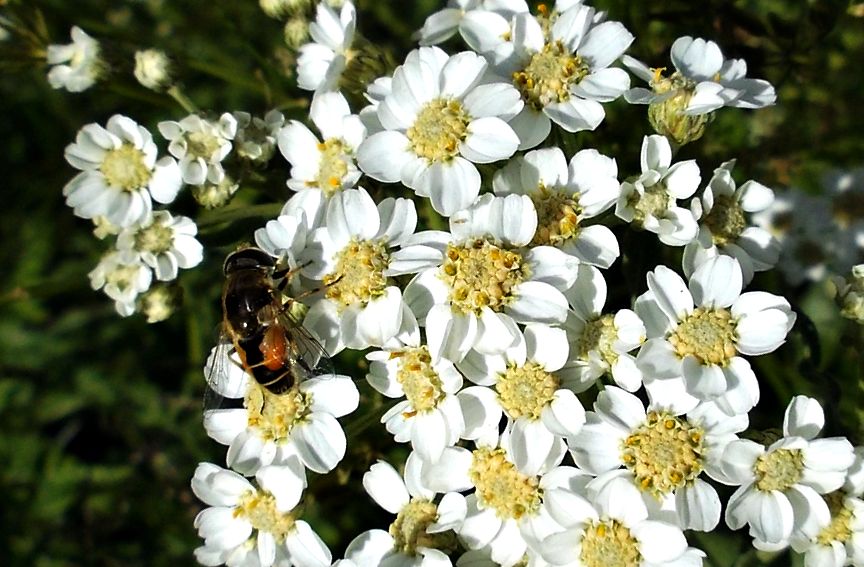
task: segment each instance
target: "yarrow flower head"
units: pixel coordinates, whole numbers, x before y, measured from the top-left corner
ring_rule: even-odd
[[[225,174],[221,161],[232,151],[232,142],[237,130],[237,120],[231,113],[223,113],[218,121],[212,121],[196,115],[190,115],[178,122],[164,121],[158,124],[159,131],[169,142],[169,152],[179,160],[184,182],[191,185],[202,185],[206,183],[218,184],[224,180]]]
[[[707,261],[692,274],[688,285],[671,269],[659,266],[647,275],[649,291],[637,298],[635,309],[646,325],[648,339],[638,352],[637,363],[645,378],[646,388],[651,392],[652,382],[670,380],[683,381],[684,390],[696,399],[706,401],[715,400],[730,416],[748,412],[759,400],[759,387],[749,363],[740,354],[757,356],[771,352],[783,343],[796,318],[785,298],[764,292],[742,292],[743,276],[737,260],[727,256],[717,256]]]
[[[118,235],[117,249],[135,255],[153,270],[158,281],[169,281],[175,279],[179,268],[188,269],[196,266],[203,260],[203,248],[196,238],[197,227],[192,219],[183,216],[173,217],[168,211],[157,211],[141,223],[128,228]]]
[[[315,92],[336,90],[340,79],[352,54],[351,49],[356,28],[356,9],[350,1],[345,1],[338,11],[325,2],[318,2],[316,10],[316,20],[309,25],[309,33],[314,41],[300,47],[299,51],[297,71],[298,88]]]
[[[694,159],[672,164],[672,151],[668,140],[664,136],[652,135],[644,137],[640,156],[642,173],[636,179],[623,182],[615,211],[616,216],[627,222],[657,234],[661,242],[670,246],[684,246],[697,236],[698,226],[690,211],[678,205],[677,200],[690,198],[697,191],[702,176]]]
[[[104,127],[95,123],[86,125],[79,131],[75,142],[66,147],[65,158],[74,167],[81,170],[63,189],[67,205],[71,206],[77,216],[90,219],[102,217],[116,227],[124,228],[148,219],[152,211],[152,200],[167,204],[174,200],[182,184],[180,169],[174,159],[167,156],[157,160],[157,148],[149,131],[129,118],[121,115],[113,115]]]
[[[140,50],[135,52],[135,59],[134,76],[141,85],[151,90],[159,92],[169,87],[173,79],[172,74],[173,70],[171,61],[163,51],[155,49]]]
[[[115,301],[115,308],[120,315],[126,317],[135,312],[136,308],[136,300],[138,296],[148,290],[152,281],[152,272],[136,255],[126,252],[114,251],[103,256],[98,265],[88,274],[92,289],[97,290],[102,289],[107,296]]]
[[[651,89],[635,88],[625,93],[626,101],[635,104],[649,104],[649,118],[655,131],[681,144],[691,142],[701,137],[713,111],[725,106],[752,109],[762,108],[774,104],[776,96],[773,86],[765,80],[746,78],[747,66],[743,59],[725,59],[716,43],[699,38],[684,36],[674,42],[671,49],[671,60],[676,70],[668,78],[663,75],[665,68],[649,68],[644,63],[625,55],[622,62],[636,75],[648,83]]]
[[[400,181],[421,196],[430,198],[433,208],[446,217],[472,204],[479,194],[481,179],[475,163],[490,163],[511,157],[519,145],[519,138],[507,122],[521,110],[522,104],[517,90],[511,85],[486,79],[487,62],[472,51],[449,56],[438,47],[423,47],[410,53],[403,64],[394,73],[390,93],[377,107],[377,116],[384,130],[371,135],[358,149],[358,165],[368,176],[389,183]]]
[[[101,50],[99,42],[77,26],[73,26],[70,31],[72,43],[64,45],[49,45],[47,49],[46,60],[48,64],[52,66],[48,73],[48,81],[53,89],[65,89],[70,92],[82,92],[95,84],[105,69],[105,64],[100,55]]]
[[[261,164],[270,160],[274,153],[277,141],[277,136],[284,124],[284,116],[278,110],[271,110],[262,118],[252,116],[246,112],[234,112],[233,116],[237,122],[237,129],[234,141],[237,155],[250,161]]]
[[[505,33],[510,31],[510,22],[513,16],[522,12],[528,12],[528,4],[523,0],[448,0],[446,7],[428,16],[424,22],[423,26],[416,34],[419,44],[423,46],[440,44],[458,33],[474,50],[485,55],[490,49],[483,44],[476,41],[476,29],[505,30],[497,35],[506,37]]]

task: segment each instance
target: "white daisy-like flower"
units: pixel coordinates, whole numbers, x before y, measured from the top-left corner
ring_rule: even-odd
[[[550,28],[546,17],[543,22],[529,13],[523,12],[514,15],[510,35],[513,53],[501,61],[501,56],[493,58],[496,73],[511,77],[525,104],[521,113],[510,122],[520,138],[520,149],[527,149],[535,146],[548,137],[552,121],[568,132],[596,129],[606,115],[602,104],[616,99],[630,87],[630,80],[625,70],[608,67],[620,57],[635,38],[620,22],[607,21],[597,23],[594,8],[578,3],[557,14]],[[479,31],[475,25],[476,34],[500,35],[496,27],[486,32]],[[477,45],[484,42],[482,36],[468,43]],[[543,32],[545,23],[548,33]]]
[[[585,471],[600,476],[592,483],[598,492],[613,490],[621,494],[635,491],[655,519],[662,519],[685,529],[711,532],[720,520],[721,504],[717,491],[701,477],[703,472],[716,479],[725,480],[721,458],[726,445],[737,438],[736,434],[748,427],[746,414],[731,417],[709,402],[688,411],[689,400],[670,398],[660,405],[655,400],[646,411],[639,398],[611,385],[599,393],[592,412],[588,412],[587,422],[578,434],[567,439],[575,463]]]
[[[704,401],[714,400],[731,415],[747,413],[759,400],[759,385],[749,363],[740,354],[756,356],[771,352],[783,343],[796,318],[785,298],[764,292],[741,293],[743,284],[741,268],[736,260],[728,256],[718,256],[708,260],[693,273],[688,286],[680,276],[666,266],[659,266],[647,275],[649,291],[637,298],[635,309],[645,323],[648,337],[637,355],[637,362],[650,393],[652,382],[660,383],[669,380],[681,382],[687,394]]]
[[[842,567],[846,565],[864,565],[864,500],[841,489],[822,496],[830,511],[830,522],[809,526],[809,534],[806,529],[792,536],[791,547],[797,552],[805,555],[805,566],[810,567]]]
[[[391,248],[401,244],[413,234],[417,221],[417,215],[412,200],[386,198],[377,205],[364,189],[345,190],[332,198],[328,204],[325,225],[311,233],[308,245],[301,255],[302,275],[323,282],[324,287],[321,297],[311,305],[304,322],[323,341],[329,353],[334,354],[345,348],[362,349],[371,346],[381,347],[397,335],[416,326],[416,321],[403,299],[401,290],[387,274],[391,263]]]
[[[387,530],[375,529],[361,533],[347,547],[345,557],[360,567],[388,566],[393,567],[442,567],[452,565],[448,555],[457,548],[457,541],[452,529],[459,524],[465,512],[458,507],[462,502],[456,497],[434,503],[435,492],[423,486],[420,476],[421,468],[416,455],[412,453],[408,458],[405,467],[405,479],[388,463],[381,461],[373,465],[363,476],[363,485],[367,492],[380,507],[397,516]]]
[[[678,206],[677,200],[690,198],[697,190],[701,181],[701,174],[694,159],[672,164],[672,153],[670,143],[664,136],[651,135],[644,137],[640,156],[642,173],[636,180],[623,181],[615,212],[620,219],[657,234],[661,242],[670,246],[683,246],[697,237],[698,225],[689,209]]]
[[[569,347],[566,331],[540,324],[528,324],[518,342],[502,354],[482,355],[476,352],[469,353],[459,366],[477,386],[467,388],[458,395],[464,406],[465,418],[469,425],[477,423],[493,425],[495,434],[502,412],[508,417],[509,447],[513,463],[520,469],[536,469],[553,454],[560,454],[565,436],[573,436],[580,430],[585,418],[585,411],[571,387],[572,378],[562,369],[568,358]],[[485,432],[471,427],[466,438],[477,438]]]
[[[405,398],[387,411],[381,418],[388,431],[394,435],[397,442],[411,442],[412,447],[421,458],[431,461],[437,461],[445,447],[454,445],[464,433],[465,426],[461,407],[456,395],[463,385],[463,378],[450,361],[443,358],[433,361],[427,346],[420,344],[419,333],[408,338],[407,344],[369,353],[366,357],[370,362],[369,371],[366,377],[370,385],[382,394],[390,398]]]
[[[318,93],[313,99],[310,110],[310,117],[321,134],[323,142],[301,122],[293,120],[279,131],[278,142],[281,153],[292,164],[291,175],[287,183],[289,188],[297,192],[310,191],[321,191],[326,199],[342,190],[354,187],[362,175],[354,161],[355,152],[366,137],[366,129],[359,117],[351,113],[348,103],[340,92]]]
[[[732,485],[740,485],[730,498],[725,513],[726,524],[733,529],[739,529],[746,524],[753,539],[768,545],[787,544],[795,532],[812,533],[814,526],[828,526],[832,520],[829,506],[821,496],[843,487],[847,471],[856,459],[850,441],[840,437],[816,439],[824,425],[824,411],[816,400],[803,396],[795,396],[790,402],[784,415],[783,436],[766,447],[752,440],[736,440],[727,445],[722,458],[724,471]]]
[[[196,266],[203,260],[203,248],[196,238],[197,227],[192,219],[184,216],[173,217],[168,211],[157,211],[141,223],[128,228],[119,234],[116,245],[118,249],[138,257],[153,270],[158,281],[170,281],[177,277],[178,269],[188,269]]]
[[[272,157],[276,147],[278,134],[282,129],[285,119],[281,112],[274,109],[265,114],[263,118],[255,117],[246,112],[238,111],[233,113],[237,126],[234,144],[237,154],[241,157],[257,163],[266,163]]]
[[[163,137],[169,141],[169,152],[179,160],[184,182],[191,185],[202,185],[206,182],[218,184],[226,177],[221,162],[232,151],[232,144],[237,128],[237,121],[231,113],[223,113],[217,121],[208,120],[196,115],[190,115],[178,122],[172,121],[163,121],[158,124],[158,128]]]
[[[472,48],[482,54],[490,49],[482,49],[486,45],[476,42],[474,29],[488,30],[495,29],[509,30],[509,22],[516,13],[528,12],[528,4],[523,0],[449,0],[444,8],[433,13],[426,18],[422,27],[417,33],[419,44],[423,46],[439,44],[454,36],[458,32]],[[505,36],[503,31],[498,37]],[[492,14],[495,18],[487,18]]]
[[[529,195],[538,213],[538,226],[531,244],[535,246],[547,245],[554,246],[588,264],[608,268],[620,254],[617,240],[609,228],[599,224],[584,226],[586,222],[609,209],[617,201],[620,191],[616,161],[592,149],[581,150],[573,156],[568,165],[561,149],[553,147],[528,152],[509,161],[506,166],[495,173],[492,187],[498,195],[517,194]]]
[[[120,315],[126,317],[135,312],[137,297],[149,289],[152,279],[152,272],[137,256],[119,251],[113,251],[104,256],[99,263],[88,275],[91,286],[94,290],[102,290],[107,296],[115,301],[115,308]]]
[[[635,357],[629,353],[646,340],[645,325],[636,313],[629,309],[622,309],[614,313],[602,313],[607,297],[607,285],[600,271],[595,266],[579,265],[576,283],[565,292],[572,309],[565,324],[570,340],[570,354],[564,369],[572,379],[571,384],[575,392],[583,392],[604,375],[609,374],[617,385],[632,393],[642,385],[642,375],[637,366]]]
[[[339,375],[318,376],[303,381],[283,394],[273,394],[250,377],[239,362],[229,357],[229,345],[223,344],[212,350],[204,369],[210,386],[219,396],[230,399],[243,399],[243,407],[204,409],[204,424],[209,436],[221,444],[228,445],[227,465],[237,471],[250,476],[263,467],[273,465],[290,466],[298,460],[307,468],[318,473],[326,473],[333,469],[344,456],[346,447],[346,437],[337,419],[354,411],[359,404],[359,392],[350,377]]]
[[[105,68],[105,64],[100,55],[101,50],[99,42],[77,26],[73,26],[70,31],[72,43],[63,45],[48,45],[46,55],[46,62],[52,66],[47,75],[50,86],[55,89],[65,89],[70,92],[81,92],[89,88],[96,83]]]
[[[578,260],[553,247],[545,246],[525,248],[533,238],[537,224],[537,217],[531,199],[523,194],[500,197],[484,194],[473,206],[449,218],[451,233],[428,231],[415,234],[393,257],[390,273],[394,275],[419,272],[405,288],[405,300],[426,330],[427,343],[433,360],[443,357],[459,363],[472,348],[482,354],[501,354],[520,339],[517,323],[562,324],[567,317],[567,301],[562,292],[575,282]]]
[[[438,47],[424,47],[411,52],[404,63],[394,72],[390,94],[378,105],[377,116],[385,130],[371,135],[358,149],[357,157],[360,168],[369,176],[388,183],[400,181],[421,196],[430,198],[434,209],[445,217],[469,206],[479,194],[481,179],[475,163],[490,163],[511,157],[519,144],[519,138],[507,122],[521,110],[522,104],[518,91],[511,85],[501,82],[487,82],[487,61],[473,52],[462,52],[451,57]]]
[[[747,213],[757,213],[769,208],[774,198],[773,190],[751,179],[738,188],[730,173],[735,163],[733,159],[717,168],[700,198],[691,200],[691,209],[700,226],[697,239],[685,245],[682,263],[685,274],[689,276],[706,259],[722,253],[736,258],[741,265],[745,285],[751,281],[755,272],[768,270],[778,263],[781,245],[769,232],[748,222]]]
[[[300,516],[299,504],[305,481],[288,468],[271,466],[260,469],[256,475],[256,485],[234,472],[209,463],[201,463],[196,469],[191,483],[193,492],[208,506],[197,515],[194,522],[199,534],[204,540],[204,545],[195,550],[195,556],[199,563],[206,566],[231,565],[257,565],[261,567],[276,565],[287,567],[330,567],[331,553],[322,540]]]
[[[173,201],[182,185],[180,169],[174,159],[166,156],[157,161],[158,150],[149,131],[129,118],[121,115],[113,115],[104,128],[96,123],[86,125],[77,134],[76,141],[65,148],[65,159],[74,167],[81,170],[62,190],[68,204],[77,216],[90,219],[102,217],[116,227],[127,227],[147,219],[152,211],[152,200],[165,204]]]
[[[297,63],[297,84],[300,89],[319,92],[335,90],[351,56],[351,49],[356,27],[356,10],[351,2],[345,1],[338,12],[326,2],[319,2],[316,9],[316,20],[309,23],[309,33],[313,41],[300,47]]]

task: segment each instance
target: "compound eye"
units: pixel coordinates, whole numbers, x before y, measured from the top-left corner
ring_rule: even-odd
[[[273,269],[275,266],[275,260],[261,249],[254,247],[247,247],[232,253],[227,257],[223,266],[223,271],[226,276],[241,270],[252,269]]]

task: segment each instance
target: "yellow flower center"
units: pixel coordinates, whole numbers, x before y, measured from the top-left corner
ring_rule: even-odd
[[[736,241],[747,225],[744,213],[739,202],[729,195],[718,195],[710,212],[706,217],[704,222],[711,231],[713,243],[719,246],[725,246]]]
[[[132,287],[137,280],[140,268],[140,264],[131,264],[127,265],[123,264],[115,267],[105,275],[106,285],[114,285],[122,292]]]
[[[331,138],[317,145],[320,155],[320,162],[317,177],[312,181],[306,181],[307,186],[320,188],[327,196],[331,196],[341,187],[343,178],[348,172],[349,156],[346,144],[341,139]]]
[[[605,362],[611,366],[617,361],[619,355],[614,348],[618,331],[614,324],[614,315],[606,314],[587,321],[581,335],[577,338],[576,351],[580,360],[589,360],[590,351],[596,351]]]
[[[239,188],[239,184],[234,179],[227,175],[218,184],[206,183],[205,184],[191,187],[192,194],[195,200],[206,209],[212,209],[221,207],[227,205]]]
[[[168,251],[173,247],[174,241],[174,231],[169,227],[164,225],[162,220],[157,218],[148,226],[140,230],[136,233],[134,238],[135,244],[135,249],[142,252],[149,252],[155,255],[162,254]]]
[[[430,534],[426,531],[429,525],[437,521],[438,515],[436,505],[425,499],[414,498],[400,510],[394,522],[390,525],[388,530],[394,541],[394,550],[410,557],[416,556],[419,547],[442,550],[446,553],[455,550],[457,544],[455,534],[451,531]]]
[[[99,168],[109,186],[129,192],[134,191],[147,186],[152,176],[152,172],[145,162],[144,153],[129,143],[124,143],[120,147],[107,152]]]
[[[542,496],[538,478],[525,475],[518,471],[514,464],[507,460],[505,453],[502,449],[479,448],[473,452],[472,464],[469,470],[469,476],[476,489],[477,500],[483,507],[494,509],[500,519],[514,519],[518,520],[527,515],[533,515],[539,510]]]
[[[683,358],[689,355],[695,356],[701,365],[715,365],[726,366],[736,354],[735,344],[737,340],[736,323],[728,309],[722,308],[709,308],[701,307],[696,309],[682,320],[668,338],[679,358]]]
[[[253,380],[250,380],[244,403],[248,417],[248,426],[256,430],[263,440],[277,443],[287,441],[294,426],[304,421],[311,412],[310,408],[312,400],[311,395],[300,392],[296,386],[287,392],[280,394],[273,394]]]
[[[187,132],[184,134],[187,145],[187,153],[191,156],[209,161],[212,157],[220,148],[222,143],[221,138],[206,130],[205,131]]]
[[[479,315],[483,307],[488,307],[494,311],[501,312],[514,298],[514,288],[530,277],[530,268],[519,253],[501,248],[484,239],[478,239],[461,245],[448,245],[445,260],[440,269],[439,276],[450,288],[449,298],[454,311],[462,314],[473,313]]]
[[[529,63],[523,70],[514,72],[512,76],[514,84],[521,94],[524,102],[535,110],[540,111],[548,105],[565,101],[570,98],[570,87],[577,84],[590,73],[590,69],[580,56],[571,53],[561,41],[556,40],[545,44],[539,52],[534,53]]]
[[[531,197],[536,209],[538,218],[538,226],[531,244],[532,246],[551,245],[559,245],[578,236],[581,229],[579,224],[583,208],[578,203],[579,193],[565,194],[555,190],[547,188],[541,184],[536,192],[532,193]]]
[[[540,418],[543,408],[549,405],[554,398],[554,394],[560,385],[559,379],[535,362],[530,361],[522,366],[510,365],[505,372],[499,376],[495,387],[498,394],[499,401],[509,417],[513,419],[525,417],[533,421]]]
[[[639,567],[643,563],[638,540],[633,536],[628,528],[614,519],[607,520],[588,521],[581,544],[580,562],[586,567]]]
[[[661,181],[645,189],[644,193],[640,195],[637,191],[633,191],[628,198],[628,205],[634,209],[634,221],[639,225],[643,224],[647,217],[662,218],[667,210],[675,205],[675,199],[668,191],[664,183]]]
[[[372,300],[384,294],[389,281],[382,273],[388,267],[390,258],[384,240],[361,240],[353,239],[339,252],[335,270],[323,278],[326,289],[325,296],[338,304],[343,308],[352,305],[366,306]]]
[[[414,153],[433,162],[448,161],[458,155],[460,145],[467,136],[467,127],[471,119],[461,103],[457,100],[444,98],[436,98],[429,102],[419,111],[413,124],[406,133]]]
[[[697,140],[704,134],[704,130],[714,117],[713,112],[699,115],[684,114],[695,92],[695,83],[683,76],[677,71],[667,78],[662,75],[663,69],[655,69],[655,77],[650,84],[655,93],[662,94],[673,92],[671,96],[661,101],[650,104],[648,111],[649,121],[656,132],[669,138],[679,145]]]
[[[415,412],[424,412],[434,409],[445,397],[440,378],[432,365],[432,360],[426,345],[419,347],[405,350],[395,355],[400,357],[397,375],[397,381],[401,384],[407,398]]]
[[[235,518],[245,518],[251,523],[254,529],[271,534],[278,543],[282,544],[295,525],[295,517],[290,513],[285,513],[277,511],[276,499],[272,494],[263,490],[250,491],[241,496],[240,500],[233,513]]]
[[[659,499],[673,491],[693,482],[702,473],[706,449],[704,445],[704,432],[701,427],[695,426],[686,420],[666,412],[649,411],[644,422],[622,442],[621,453],[622,463],[634,474],[634,481],[639,488]]]
[[[758,457],[754,465],[754,472],[756,480],[755,484],[758,489],[765,492],[773,490],[784,491],[798,482],[803,475],[804,459],[803,452],[799,449],[784,449],[780,448],[764,454]]]
[[[825,546],[829,546],[834,542],[838,542],[844,544],[852,538],[853,532],[852,526],[855,519],[853,513],[853,509],[845,504],[846,494],[841,491],[835,491],[823,496],[831,514],[831,523],[821,530],[816,539],[818,543]]]

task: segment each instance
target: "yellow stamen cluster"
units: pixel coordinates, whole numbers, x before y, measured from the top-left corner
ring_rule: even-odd
[[[422,412],[434,409],[445,396],[440,378],[432,365],[432,360],[426,345],[411,349],[407,349],[396,355],[400,357],[396,380],[401,384],[406,397],[416,412]]]
[[[633,536],[628,528],[616,520],[612,519],[588,521],[581,544],[580,563],[586,567],[638,567],[643,563],[638,540]]]
[[[547,42],[540,51],[533,54],[531,60],[523,70],[514,72],[512,76],[514,84],[521,94],[524,102],[535,110],[540,111],[548,105],[569,100],[571,87],[577,84],[590,73],[590,69],[580,56],[574,54],[559,40]]]
[[[505,452],[501,449],[479,448],[473,452],[473,460],[469,472],[469,477],[476,488],[476,494],[479,502],[483,507],[494,509],[500,519],[514,519],[518,520],[527,515],[533,515],[539,510],[542,496],[538,478],[525,475],[518,471],[513,463],[507,460]]]
[[[637,428],[622,442],[621,453],[622,462],[633,474],[636,485],[643,491],[651,494],[658,499],[693,482],[702,473],[706,449],[704,445],[704,432],[701,427],[695,426],[686,420],[666,412],[649,411],[644,423]]]
[[[145,162],[144,152],[128,143],[124,143],[118,148],[109,150],[105,155],[99,169],[109,186],[130,192],[146,187],[152,176],[152,170]]]
[[[610,366],[616,362],[619,356],[614,347],[617,337],[618,330],[615,326],[613,314],[606,314],[587,321],[582,333],[578,338],[575,351],[581,360],[588,360],[590,351],[597,351],[603,360]]]
[[[250,522],[253,528],[259,531],[271,534],[277,543],[282,544],[295,525],[295,517],[290,513],[279,512],[276,505],[276,498],[268,492],[263,490],[250,491],[242,495],[233,513],[235,518],[245,518]]]
[[[148,226],[138,231],[134,236],[136,250],[144,252],[150,252],[156,255],[164,253],[168,251],[173,247],[174,239],[174,231],[169,227],[164,225],[162,221],[157,218]]]
[[[137,282],[140,266],[139,264],[133,264],[129,265],[121,264],[116,266],[109,272],[105,274],[106,285],[115,285],[121,292],[131,287]]]
[[[682,75],[677,71],[667,78],[662,75],[664,68],[654,69],[655,76],[650,85],[656,94],[666,94],[672,92],[673,94],[661,101],[650,104],[648,111],[649,121],[656,132],[667,137],[679,145],[683,145],[701,138],[706,127],[713,118],[713,113],[694,115],[684,114],[694,94],[696,84]]]
[[[456,548],[456,541],[455,534],[451,531],[440,533],[427,533],[427,527],[436,521],[438,516],[436,505],[427,500],[414,498],[400,510],[395,520],[389,527],[389,532],[394,540],[394,550],[410,557],[416,556],[419,547],[441,550],[448,553]]]
[[[718,195],[711,210],[704,220],[705,224],[711,231],[713,243],[719,246],[725,246],[735,242],[747,226],[745,215],[740,203],[734,197],[727,195]]]
[[[646,218],[650,216],[658,219],[663,217],[668,209],[675,206],[675,199],[668,191],[664,183],[661,181],[645,189],[644,193],[640,195],[637,191],[633,191],[628,198],[628,205],[634,209],[634,222],[639,225],[643,224]]]
[[[216,135],[206,130],[204,131],[189,132],[185,133],[185,138],[187,146],[187,153],[191,156],[209,161],[219,150],[222,144],[221,139]]]
[[[301,393],[296,386],[287,392],[280,394],[273,394],[253,380],[250,380],[244,403],[248,416],[248,426],[256,430],[262,439],[266,441],[281,442],[287,441],[289,436],[295,425],[304,421],[311,411],[311,394]]]
[[[754,472],[756,480],[755,484],[758,489],[765,492],[773,490],[784,491],[799,482],[803,475],[804,457],[802,450],[798,449],[785,449],[781,448],[764,454],[758,457],[754,465]]]
[[[388,285],[388,280],[382,273],[388,267],[390,258],[385,242],[380,240],[361,240],[353,239],[339,252],[335,270],[323,278],[326,287],[325,296],[338,304],[343,308],[352,305],[366,305],[374,299],[383,295]]]
[[[470,117],[460,101],[446,98],[436,98],[429,102],[419,111],[413,124],[406,133],[414,153],[433,162],[449,161],[458,155],[460,145],[467,136],[467,128],[470,121]]]
[[[552,402],[555,391],[559,389],[560,381],[556,376],[548,372],[540,364],[530,361],[522,366],[510,365],[503,374],[499,375],[498,380],[495,386],[500,403],[509,417],[513,419],[525,417],[531,420],[538,420],[541,416],[542,410]]]
[[[317,147],[321,155],[318,173],[315,180],[307,181],[306,185],[319,188],[328,196],[332,196],[342,185],[342,181],[348,170],[348,150],[342,139],[330,138],[321,143]]]
[[[514,288],[530,277],[530,270],[519,253],[501,248],[485,239],[479,239],[460,245],[448,245],[444,262],[438,275],[450,288],[450,300],[454,311],[465,314],[470,313],[480,314],[483,307],[488,307],[494,311],[501,312],[507,304],[515,298],[513,294]]]
[[[728,309],[700,307],[696,309],[683,320],[671,334],[668,339],[680,359],[690,355],[695,356],[701,365],[715,365],[726,366],[736,354],[735,344],[737,340],[736,323]]]
[[[823,496],[831,514],[831,523],[820,531],[816,538],[817,543],[826,546],[831,546],[833,542],[838,542],[844,544],[852,538],[853,532],[852,526],[855,519],[853,515],[853,509],[845,505],[846,494],[841,491],[836,491]]]
[[[577,237],[580,231],[580,220],[582,213],[582,207],[578,204],[579,196],[578,192],[569,195],[541,185],[531,196],[537,212],[538,226],[531,244],[533,246],[550,245],[555,246]]]

